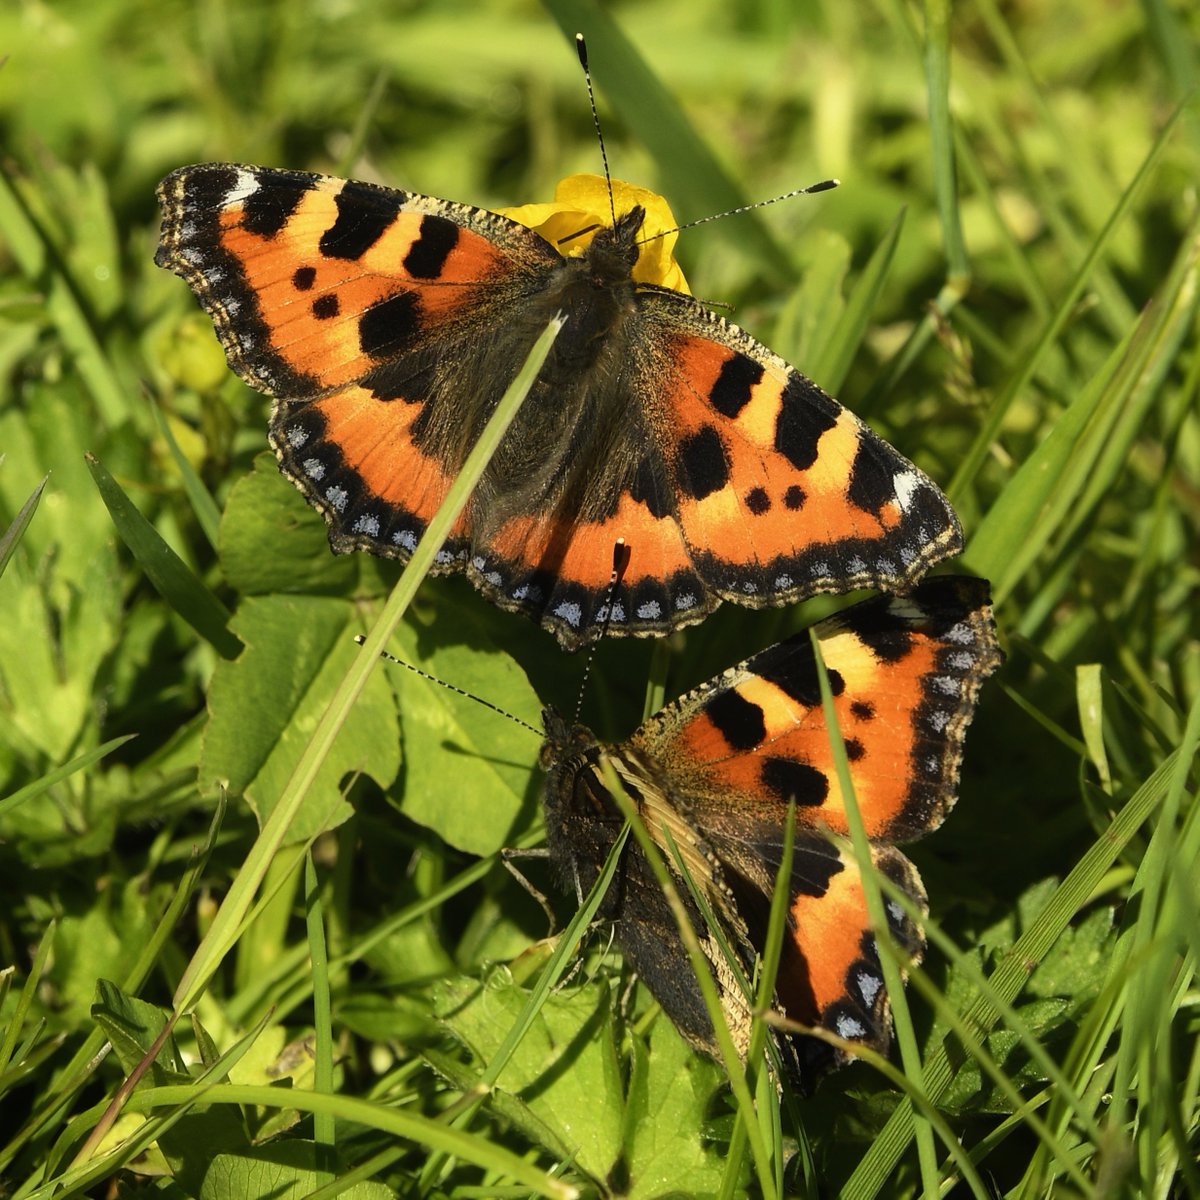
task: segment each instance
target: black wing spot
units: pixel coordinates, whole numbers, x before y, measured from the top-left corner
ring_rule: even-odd
[[[787,509],[791,511],[798,511],[803,505],[807,498],[803,489],[798,485],[790,485],[784,493],[784,504]]]
[[[820,838],[811,843],[805,844],[799,841],[795,848],[791,883],[797,894],[820,897],[827,894],[832,878],[844,870],[845,866],[837,852]]]
[[[748,700],[732,689],[715,696],[705,704],[704,710],[713,724],[734,750],[750,750],[761,744],[767,735],[763,710],[756,704]]]
[[[768,494],[763,487],[755,487],[748,492],[745,498],[745,502],[748,509],[755,516],[763,515],[771,509],[771,502]]]
[[[855,633],[879,661],[886,663],[894,663],[900,661],[911,651],[914,636],[906,629],[881,623],[857,627]]]
[[[723,443],[715,427],[708,425],[683,439],[679,446],[678,465],[678,482],[684,493],[697,500],[703,499],[726,486],[729,478],[729,465]]]
[[[821,697],[815,659],[808,654],[793,654],[781,657],[776,661],[771,661],[768,651],[754,662],[754,671],[789,697],[805,707],[814,708],[821,706]],[[826,671],[831,692],[834,697],[840,696],[845,690],[845,680],[839,671],[827,666]]]
[[[874,706],[870,703],[865,701],[853,701],[850,706],[850,710],[852,715],[860,720],[865,721],[873,719],[876,715]]]
[[[735,418],[750,401],[753,388],[761,381],[764,371],[762,365],[739,353],[724,362],[708,397],[713,406],[726,417]]]
[[[294,273],[292,279],[293,286],[299,291],[308,291],[313,287],[316,276],[316,269],[311,266],[305,266],[297,269]]]
[[[263,238],[271,238],[278,234],[293,214],[304,195],[312,189],[310,183],[285,181],[275,178],[269,183],[259,182],[258,188],[242,200],[243,212],[241,225],[246,231]]]
[[[375,304],[362,315],[359,324],[359,338],[362,351],[373,358],[387,358],[401,353],[407,349],[419,331],[420,325],[419,303],[414,292],[401,291]]]
[[[829,781],[824,773],[808,764],[793,759],[769,755],[763,762],[760,774],[763,784],[776,798],[785,803],[793,802],[799,807],[817,807],[824,803],[828,795]]]
[[[894,473],[887,467],[873,447],[863,440],[859,445],[852,468],[847,496],[855,506],[866,512],[877,513],[896,496]]]
[[[404,268],[412,278],[427,279],[438,279],[448,258],[456,246],[460,235],[460,228],[447,218],[428,215],[421,220],[419,236],[412,244],[403,261]]]
[[[321,252],[328,257],[353,261],[358,259],[374,244],[393,223],[403,200],[402,193],[387,193],[348,182],[334,198],[337,214],[335,221],[323,234],[319,244]]]
[[[808,470],[818,457],[818,444],[821,436],[835,425],[841,410],[838,404],[797,372],[792,372],[782,394],[779,413],[776,421],[775,448],[781,453],[799,470]]]
[[[337,295],[333,293],[327,293],[320,296],[313,302],[311,309],[313,316],[319,320],[329,320],[339,315],[340,305]]]

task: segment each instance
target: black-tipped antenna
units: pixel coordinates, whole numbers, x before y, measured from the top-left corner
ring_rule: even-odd
[[[597,646],[607,632],[612,620],[614,595],[617,587],[623,578],[631,559],[631,550],[622,538],[617,538],[613,548],[613,565],[603,604],[604,620],[597,638],[590,645],[585,662],[573,717],[573,723],[579,723],[585,691],[589,680]]]
[[[588,60],[585,40],[582,33],[576,33],[577,54],[583,71],[596,134],[599,144],[613,227],[616,226],[615,204],[606,150],[594,95]]]
[[[495,712],[536,735],[540,739],[545,737],[544,731],[538,728],[500,707],[466,690],[449,683],[409,663],[386,651],[380,651],[380,657],[399,665],[428,681],[471,700]],[[355,635],[354,640],[360,646],[364,644],[365,638],[361,635]]]
[[[640,246],[650,241],[706,223],[757,209],[801,195],[812,194],[834,189],[840,185],[840,181],[835,179],[827,179],[817,183],[793,190],[778,196],[708,216],[668,229],[657,232],[639,241]]]

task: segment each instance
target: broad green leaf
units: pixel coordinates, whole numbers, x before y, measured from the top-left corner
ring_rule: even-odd
[[[489,646],[472,615],[479,598],[468,595],[460,605],[443,596],[432,631],[451,626],[462,640],[421,652],[424,637],[410,625],[402,625],[396,637],[405,660],[420,663],[422,669],[454,688],[471,693],[467,697],[395,665],[384,666],[399,697],[405,764],[401,807],[405,814],[461,850],[483,856],[512,845],[521,832],[540,819],[541,775],[536,770],[540,735],[487,708],[472,696],[502,708],[541,729],[539,701],[523,672],[509,656]]]
[[[270,1197],[274,1200],[302,1200],[334,1178],[327,1162],[322,1162],[322,1147],[307,1141],[288,1141],[248,1149],[240,1154],[219,1154],[214,1157],[204,1175],[198,1200],[244,1200],[248,1197]],[[396,1192],[379,1182],[360,1181],[338,1192],[346,1200],[389,1200]]]
[[[552,1129],[580,1167],[595,1178],[603,1179],[616,1161],[620,1148],[621,1079],[610,1014],[610,999],[602,989],[592,987],[561,991],[548,997],[497,1080],[497,1086],[523,1102],[536,1117]],[[527,991],[512,984],[503,971],[495,971],[482,985],[462,982],[443,986],[439,1005],[445,1025],[485,1063],[492,1059],[526,1005]],[[588,1120],[573,1120],[567,1114],[588,1114]]]
[[[344,595],[351,590],[359,573],[358,556],[334,555],[330,549],[324,520],[306,504],[297,489],[281,475],[273,455],[263,453],[256,458],[253,471],[236,482],[230,492],[221,521],[219,539],[221,566],[226,582],[243,596],[282,592]]]
[[[629,1181],[628,1197],[641,1200],[678,1195],[702,1195],[716,1192],[724,1172],[724,1162],[707,1137],[708,1112],[714,1092],[720,1085],[722,1074],[712,1062],[693,1051],[661,1012],[650,1029],[644,1050],[635,1038],[623,1122],[624,1162]]]
[[[127,1075],[140,1064],[166,1025],[167,1013],[159,1007],[124,993],[115,984],[99,978],[96,988],[96,998],[92,1008],[92,1017],[103,1030]],[[172,1034],[160,1049],[154,1064],[159,1083],[188,1080],[187,1066]]]
[[[219,784],[248,800],[262,823],[273,809],[338,681],[361,652],[352,639],[363,628],[352,605],[333,598],[273,595],[247,599],[230,626],[245,647],[238,660],[218,663],[209,692],[210,721],[200,765],[200,785],[211,790]],[[369,775],[383,788],[389,785],[399,768],[399,739],[393,703],[381,674],[373,673],[351,720],[345,723],[321,769],[306,803],[294,819],[286,841],[302,841],[345,820],[351,809],[339,798],[358,773]]]

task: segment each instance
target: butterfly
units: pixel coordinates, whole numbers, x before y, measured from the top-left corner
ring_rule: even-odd
[[[661,709],[624,741],[611,746],[547,708],[542,761],[548,772],[544,806],[549,855],[565,888],[581,897],[595,884],[625,821],[604,777],[610,766],[669,868],[712,971],[735,1046],[744,1057],[751,1035],[751,1001],[736,978],[751,979],[764,942],[782,851],[789,802],[795,805],[796,824],[781,961],[775,984],[777,1008],[790,1019],[883,1053],[889,1040],[890,1009],[858,864],[847,845],[846,799],[839,787],[808,630],[740,662]],[[906,597],[878,596],[815,625],[873,865],[922,915],[928,907],[916,866],[894,846],[937,829],[955,801],[963,742],[981,684],[1001,662],[986,580],[946,576],[926,579]],[[714,1029],[670,908],[641,848],[630,838],[598,914],[612,923],[623,954],[688,1042],[717,1057]],[[818,1038],[787,1033],[775,1035],[787,1077],[806,1091],[823,1072],[847,1059],[844,1051]],[[911,912],[893,898],[884,898],[890,935],[908,961],[920,960],[924,937]],[[715,921],[708,925],[677,864],[676,853]]]
[[[182,276],[211,316],[230,365],[247,383],[275,399],[268,432],[283,472],[326,518],[331,546],[407,560],[536,337],[559,311],[567,320],[531,391],[436,560],[435,572],[461,571],[495,605],[531,616],[572,650],[607,629],[614,634],[658,635],[701,620],[724,599],[757,608],[865,586],[905,592],[935,562],[961,549],[961,529],[947,500],[932,481],[831,397],[748,334],[677,289],[682,277],[652,270],[673,219],[661,219],[651,192],[584,175],[560,183],[555,243],[509,216],[420,194],[315,174],[228,164],[203,164],[173,171],[157,189],[164,215],[156,262]],[[631,568],[610,596],[611,549],[619,537],[632,549]]]

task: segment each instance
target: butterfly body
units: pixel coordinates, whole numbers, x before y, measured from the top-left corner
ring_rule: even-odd
[[[683,293],[639,278],[650,234],[644,206],[622,200],[613,225],[570,229],[565,254],[518,221],[471,206],[333,177],[228,164],[206,164],[177,170],[159,186],[165,216],[157,261],[185,278],[212,317],[232,368],[274,400],[269,436],[285,473],[327,520],[332,549],[408,558],[537,336],[560,311],[567,321],[537,380],[437,559],[435,571],[462,571],[493,603],[531,616],[573,649],[599,633],[658,634],[698,621],[725,599],[757,607],[860,586],[907,590],[931,564],[961,548],[958,521],[936,485],[841,406],[748,334]],[[613,544],[621,537],[631,549],[631,568],[606,604]]]
[[[594,886],[625,821],[605,782],[605,767],[612,769],[644,820],[672,830],[671,844],[707,897],[722,895],[719,864],[699,833],[654,782],[652,764],[633,756],[629,746],[604,747],[584,726],[569,727],[554,709],[543,713],[547,736],[542,759],[548,770],[544,809],[549,853],[564,888],[580,899]],[[619,861],[615,878],[597,910],[597,919],[611,922],[628,967],[642,977],[687,1042],[712,1055],[717,1053],[712,1024],[694,973],[684,955],[675,916],[642,850],[631,840]],[[737,1006],[738,1021],[733,1022],[735,1044],[743,1057],[748,1049],[750,1012],[718,946],[712,940],[702,913],[690,891],[682,885],[676,889],[690,924],[700,936],[707,960],[721,971],[723,1003]],[[743,953],[754,951],[737,912],[723,905],[722,918],[727,928],[735,929]]]
[[[752,1007],[749,986],[764,945],[780,865],[789,803],[795,805],[796,823],[776,1005],[790,1019],[882,1051],[889,1040],[889,1006],[860,870],[848,845],[847,801],[838,783],[808,630],[740,663],[663,708],[623,742],[608,745],[547,709],[542,760],[547,769],[545,812],[548,848],[565,889],[581,896],[595,883],[625,821],[609,788],[605,767],[611,768],[669,869],[715,980],[734,1044],[743,1055],[749,1045]],[[1001,661],[983,580],[943,577],[923,582],[909,598],[880,597],[852,607],[816,626],[858,803],[876,869],[909,899],[907,907],[890,900],[885,905],[890,934],[906,959],[917,959],[924,943],[916,918],[927,908],[924,888],[914,865],[892,844],[936,829],[955,799],[963,736],[983,680]],[[674,918],[640,846],[630,838],[599,914],[611,922],[626,958],[686,1038],[709,1055],[718,1053],[713,1028]],[[804,1088],[847,1055],[812,1037],[780,1035],[776,1040],[786,1072]],[[712,916],[705,918],[691,891],[694,886]]]

